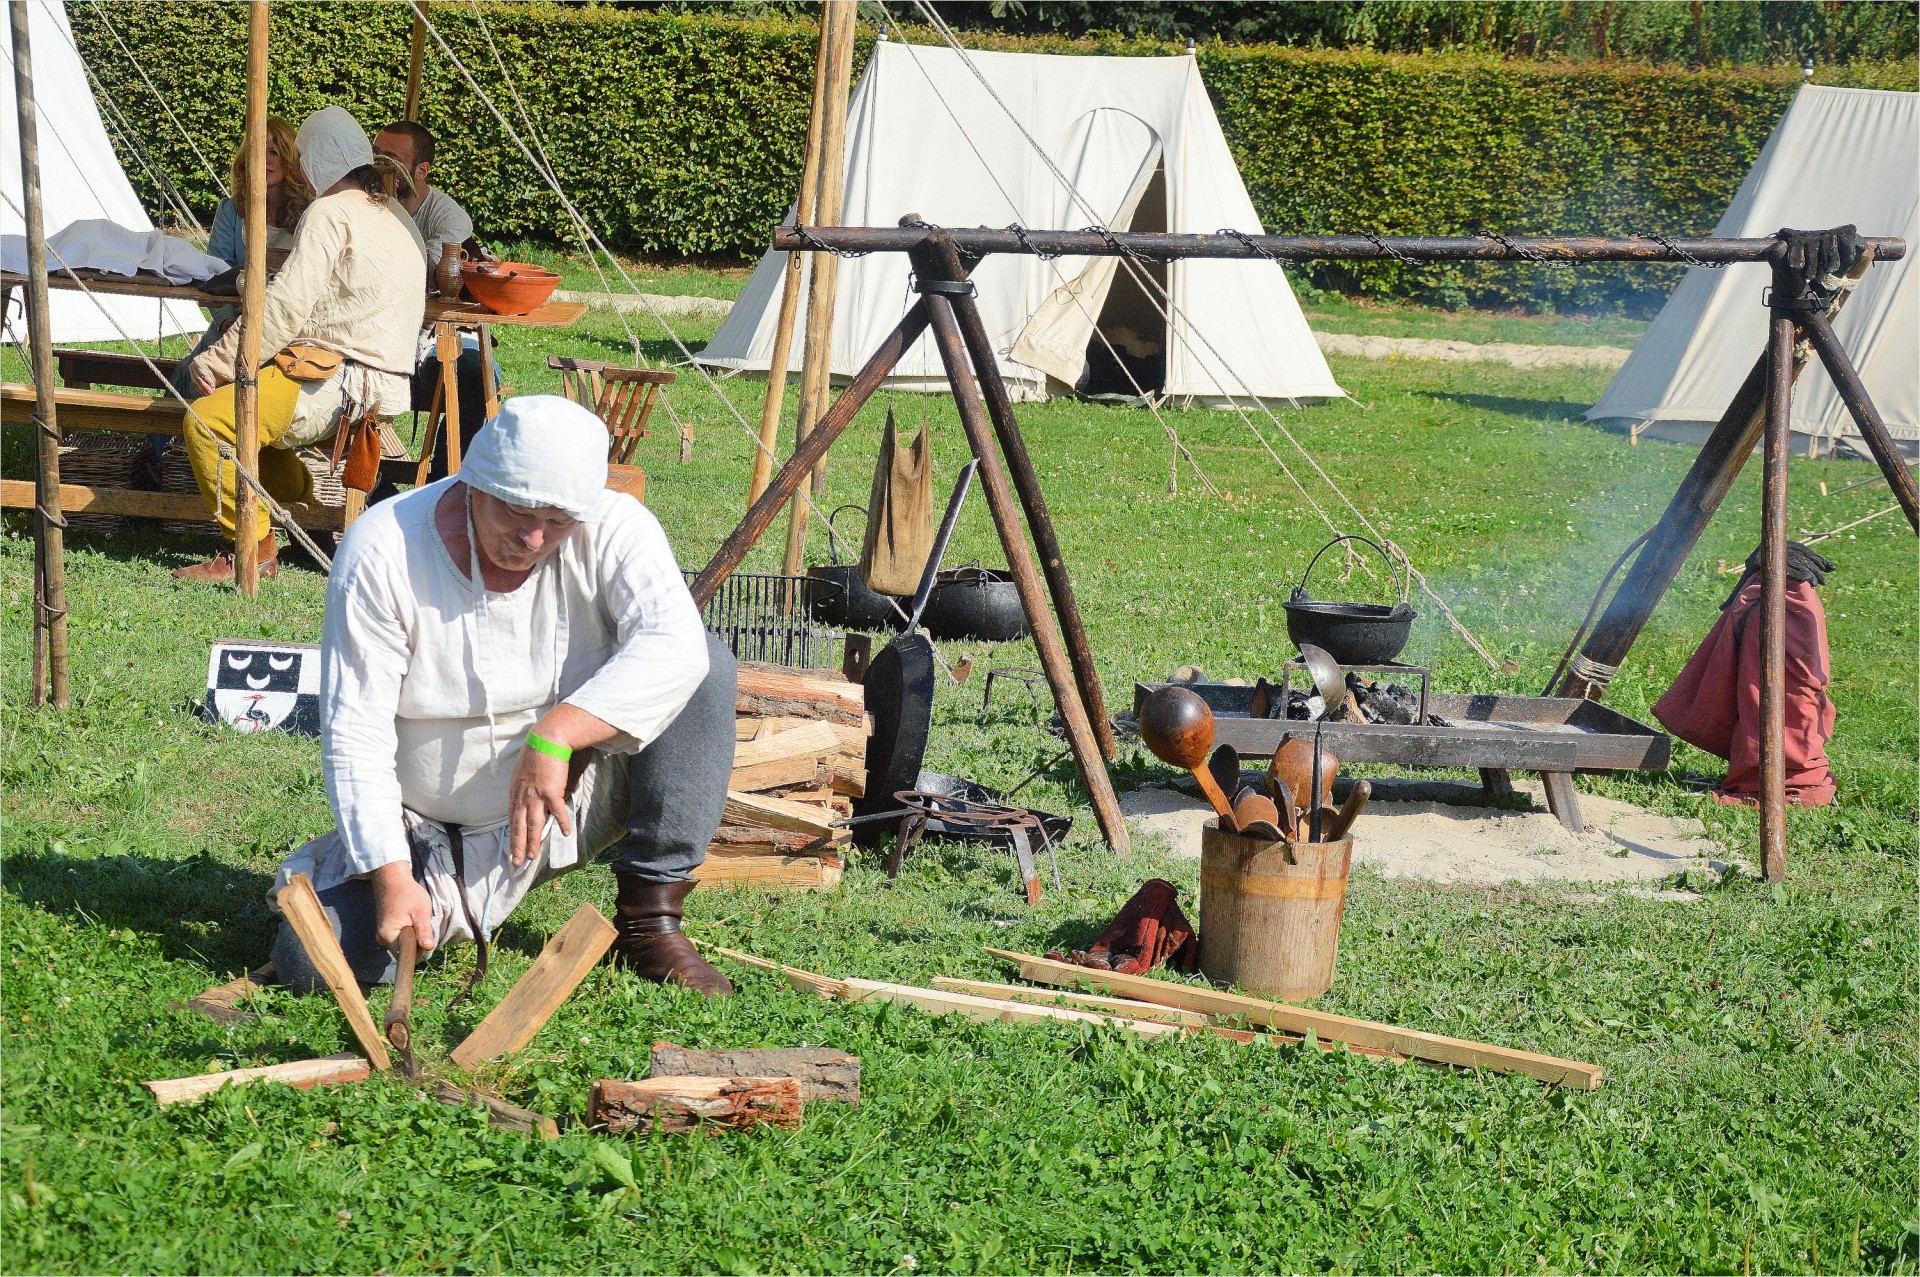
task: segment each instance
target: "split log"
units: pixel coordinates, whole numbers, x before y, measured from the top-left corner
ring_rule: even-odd
[[[830,810],[802,802],[784,800],[751,793],[729,790],[723,815],[723,823],[731,825],[765,826],[790,832],[802,833],[817,838],[827,838],[833,834],[833,814]]]
[[[864,727],[864,689],[836,674],[830,677],[823,670],[803,674],[781,668],[742,662],[739,667],[735,712],[760,718],[793,718],[820,720],[852,727]]]
[[[1238,1018],[1284,1031],[1449,1065],[1515,1073],[1578,1089],[1597,1090],[1605,1076],[1601,1067],[1592,1064],[1413,1030],[1324,1012],[1292,1004],[1260,1000],[1203,987],[1088,968],[1034,956],[989,948],[985,951],[1016,965],[1024,979],[1072,988],[1082,983],[1110,994],[1126,996],[1214,1016]]]
[[[584,903],[549,941],[533,964],[496,1007],[449,1056],[454,1064],[468,1070],[489,1059],[519,1051],[532,1039],[611,946],[618,932],[590,903]]]
[[[693,871],[693,879],[699,887],[737,886],[776,890],[833,890],[839,885],[843,872],[840,860],[817,856],[768,854],[711,857]]]
[[[339,1004],[361,1048],[376,1069],[385,1070],[391,1067],[390,1057],[355,977],[307,874],[294,874],[275,900],[301,942],[310,962],[319,972]]]
[[[801,833],[794,833],[757,825],[721,825],[708,847],[708,856],[729,856],[783,854],[797,854],[825,844],[826,840]]]
[[[142,1083],[162,1107],[179,1102],[196,1102],[228,1085],[244,1086],[259,1082],[277,1082],[303,1090],[318,1086],[365,1081],[372,1071],[367,1060],[349,1052],[321,1058],[288,1062],[274,1065],[223,1071],[183,1078],[146,1081]]]
[[[847,760],[844,756],[836,755],[827,761],[824,772],[828,787],[834,794],[854,798],[864,797],[866,785],[866,770],[863,762]]]
[[[766,790],[786,785],[814,782],[820,775],[824,761],[839,751],[839,736],[830,723],[814,721],[797,728],[760,735],[737,744],[729,788],[740,791]]]
[[[617,1134],[656,1130],[671,1133],[744,1129],[765,1125],[797,1129],[802,1117],[801,1082],[793,1077],[683,1076],[625,1081],[601,1078],[592,1085],[588,1122],[593,1128]]]
[[[465,1090],[445,1081],[438,1081],[433,1092],[434,1099],[449,1106],[464,1107],[477,1103],[486,1110],[488,1123],[491,1128],[535,1135],[543,1141],[557,1139],[560,1133],[556,1120],[549,1116],[516,1106],[484,1093]]]
[[[822,1048],[743,1049],[727,1051],[695,1051],[667,1041],[654,1041],[651,1051],[650,1070],[652,1077],[724,1076],[798,1079],[802,1101],[831,1100],[858,1106],[861,1058],[837,1050]]]
[[[258,1018],[257,1014],[239,1009],[238,1003],[277,979],[277,970],[271,961],[245,975],[205,991],[184,1003],[171,1003],[168,1009],[183,1009],[195,1011],[224,1026],[230,1026]]]

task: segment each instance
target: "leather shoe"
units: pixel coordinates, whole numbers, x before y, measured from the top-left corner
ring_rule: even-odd
[[[708,997],[730,996],[734,990],[725,976],[702,958],[680,929],[683,901],[696,884],[689,882],[651,882],[630,874],[616,873],[617,892],[615,924],[618,934],[612,949],[614,963],[647,980],[690,988]]]
[[[216,555],[209,560],[175,570],[172,574],[175,579],[226,583],[235,580],[235,559],[231,550]],[[271,534],[261,541],[258,553],[259,578],[266,580],[277,579],[279,565],[276,539]]]

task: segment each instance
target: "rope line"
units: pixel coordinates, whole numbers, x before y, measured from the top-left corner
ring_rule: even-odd
[[[231,198],[231,192],[222,176],[207,159],[192,136],[172,110],[165,97],[147,74],[141,62],[126,45],[113,25],[101,0],[91,0],[95,13],[115,44],[127,58],[163,112],[179,132],[224,197]]]

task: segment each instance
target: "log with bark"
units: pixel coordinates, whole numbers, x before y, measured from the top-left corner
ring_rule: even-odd
[[[650,1070],[652,1077],[724,1076],[777,1078],[790,1077],[800,1081],[802,1101],[836,1100],[858,1107],[860,1095],[861,1058],[829,1048],[763,1048],[722,1051],[694,1051],[668,1041],[654,1041],[651,1051]]]
[[[613,1134],[657,1130],[669,1133],[684,1133],[699,1129],[711,1132],[768,1125],[789,1128],[799,1127],[802,1114],[801,1081],[791,1077],[675,1076],[627,1081],[601,1078],[592,1085],[588,1126]]]

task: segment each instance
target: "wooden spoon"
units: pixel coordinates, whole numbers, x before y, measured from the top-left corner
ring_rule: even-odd
[[[1207,769],[1224,795],[1231,797],[1237,795],[1241,788],[1241,762],[1237,750],[1231,745],[1222,744],[1213,749],[1208,759]]]
[[[1206,765],[1214,736],[1213,712],[1202,697],[1186,688],[1165,684],[1150,695],[1140,714],[1138,725],[1142,740],[1153,754],[1168,764],[1191,771],[1217,814],[1224,829],[1237,830],[1228,800]]]
[[[1272,799],[1252,787],[1248,787],[1236,800],[1233,810],[1235,823],[1242,834],[1253,834],[1255,824],[1264,823],[1273,829],[1273,837],[1277,839],[1280,835],[1278,806]]]
[[[1325,841],[1335,841],[1345,837],[1370,798],[1371,788],[1369,780],[1361,779],[1355,782],[1346,799],[1325,830]]]
[[[1302,806],[1311,807],[1314,746],[1312,738],[1307,736],[1289,735],[1275,752],[1269,771],[1270,780],[1282,782]],[[1323,746],[1321,751],[1323,762],[1321,805],[1331,805],[1332,776],[1337,772],[1339,758]]]

